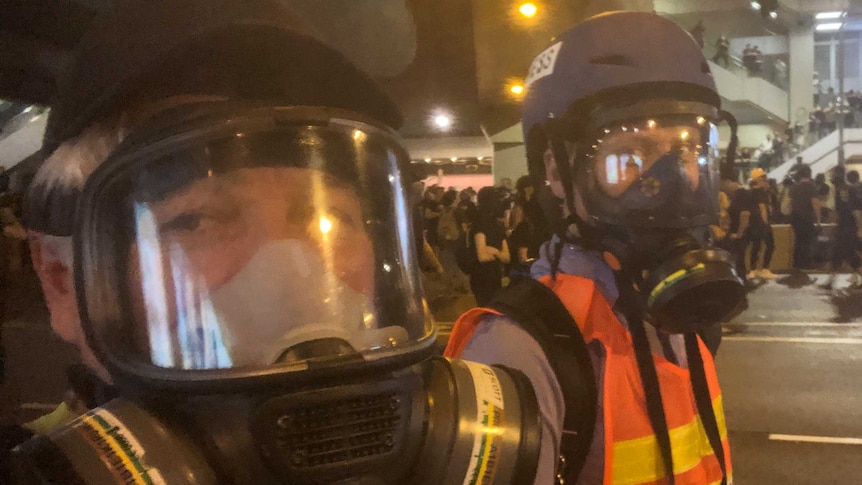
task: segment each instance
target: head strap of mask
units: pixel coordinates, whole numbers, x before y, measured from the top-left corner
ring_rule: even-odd
[[[574,175],[576,168],[569,163],[570,156],[565,144],[564,132],[566,124],[551,118],[542,127],[547,143],[550,147],[565,195],[564,203],[568,213],[565,218],[556,225],[557,242],[553,250],[551,261],[551,276],[555,279],[558,272],[562,247],[566,243],[574,243],[586,249],[600,250],[602,246],[603,233],[597,226],[590,224],[578,215],[576,208],[574,185],[577,181]],[[571,229],[571,225],[576,228],[575,234]]]

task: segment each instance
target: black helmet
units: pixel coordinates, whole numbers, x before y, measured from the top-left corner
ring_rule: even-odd
[[[300,99],[306,104],[317,102],[321,105],[340,107],[367,114],[396,129],[401,125],[401,117],[396,107],[365,72],[356,67],[344,54],[344,42],[335,48],[328,32],[307,21],[314,2],[278,2],[273,0],[151,1],[134,0],[125,2],[110,15],[94,21],[83,37],[69,68],[58,79],[57,102],[53,104],[45,136],[45,152],[50,153],[62,142],[78,134],[85,127],[129,98],[145,93],[147,101],[179,94],[219,95],[231,98],[277,101],[288,104]]]
[[[364,49],[392,54],[386,61],[361,59],[357,39],[344,39],[345,33],[356,29],[335,26],[332,10],[342,8],[332,2],[253,0],[239,2],[228,0],[150,1],[134,0],[125,2],[109,15],[96,19],[84,35],[68,68],[58,79],[56,102],[52,103],[41,154],[47,158],[60,144],[79,135],[85,127],[142,99],[150,102],[177,95],[221,96],[231,99],[258,100],[285,105],[299,104],[338,107],[360,112],[397,130],[403,120],[397,108],[367,73],[353,65],[357,59],[371,70],[389,75],[411,61],[415,45],[412,19],[406,8],[395,1],[386,1],[377,6],[387,9],[386,19],[404,19],[386,24],[400,34],[397,42],[380,43],[392,49]],[[31,229],[58,236],[71,236],[79,189],[75,187],[49,188],[37,187],[28,194],[24,222]],[[380,22],[380,9],[359,8],[351,16]]]

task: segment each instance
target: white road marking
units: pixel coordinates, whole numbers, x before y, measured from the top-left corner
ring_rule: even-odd
[[[769,440],[781,441],[802,442],[814,443],[835,444],[858,445],[862,445],[862,438],[838,437],[826,437],[814,436],[796,435],[774,434],[769,434]]]
[[[53,403],[46,403],[30,402],[28,403],[22,403],[20,406],[21,409],[30,410],[46,410],[51,411],[57,408],[59,404]]]
[[[722,338],[722,342],[729,341],[773,342],[797,343],[820,344],[862,344],[862,338],[841,338],[819,337],[771,337],[749,336],[726,336]]]
[[[740,325],[770,327],[849,327],[862,325],[862,322],[849,322],[845,323],[823,322],[782,322],[756,321],[754,322],[734,322]]]

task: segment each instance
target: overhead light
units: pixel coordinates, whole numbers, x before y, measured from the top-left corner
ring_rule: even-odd
[[[430,158],[424,158],[424,162],[427,163],[429,163],[433,160]]]
[[[773,19],[777,19],[778,15],[776,11],[771,11],[770,13],[769,11],[769,16]]]
[[[821,12],[816,14],[815,18],[818,20],[822,20],[837,19],[842,17],[847,13],[842,11],[834,11],[830,12]]]
[[[749,3],[754,10],[758,10],[763,18],[765,18],[768,16],[774,19],[777,18],[777,14],[772,14],[777,11],[779,7],[779,0],[753,0]]]
[[[437,129],[443,131],[449,131],[453,124],[453,118],[449,112],[441,109],[442,110],[437,110],[432,113],[430,119],[431,124]]]
[[[523,84],[511,84],[509,88],[510,93],[517,95],[523,94],[524,90],[524,88]]]
[[[519,13],[525,17],[530,18],[534,17],[537,13],[538,9],[534,3],[530,2],[527,2],[520,5],[518,9]]]
[[[841,29],[843,25],[841,21],[836,23],[830,23],[818,24],[815,28],[816,31],[824,32],[825,31],[836,31]]]
[[[451,162],[455,162],[459,159],[456,157],[451,157],[450,160]]]

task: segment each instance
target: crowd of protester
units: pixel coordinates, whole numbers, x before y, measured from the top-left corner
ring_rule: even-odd
[[[862,239],[862,186],[858,172],[838,166],[826,174],[818,174],[813,178],[810,166],[804,164],[800,158],[780,185],[773,179],[768,179],[765,171],[759,168],[752,170],[747,184],[742,184],[738,179],[730,178],[724,181],[719,202],[720,212],[719,225],[712,228],[718,245],[734,254],[738,271],[749,282],[777,278],[769,268],[775,248],[772,224],[790,224],[793,233],[791,266],[792,275],[804,275],[809,271],[828,271],[830,276],[822,286],[829,289],[833,286],[836,273],[844,269],[842,265],[846,263],[852,271],[850,282],[853,287],[862,287],[859,252]]]
[[[512,183],[504,183],[497,187],[483,187],[476,191],[472,186],[461,190],[434,185],[425,188],[414,207],[414,221],[417,246],[423,248],[421,256],[425,270],[443,279],[442,291],[454,294],[472,291],[478,305],[486,305],[501,287],[505,278],[511,281],[528,276],[530,264],[537,258],[540,246],[549,237],[544,231],[545,224],[536,224],[543,216],[533,194],[533,188],[526,176],[519,179],[513,190],[508,187]]]
[[[851,286],[862,287],[858,249],[862,249],[862,187],[857,171],[850,170],[845,175],[842,166],[812,178],[811,169],[799,159],[784,181],[768,179],[765,169],[753,168],[743,184],[738,177],[724,180],[719,201],[719,224],[712,227],[715,243],[735,256],[738,273],[750,284],[779,278],[770,268],[776,246],[772,225],[788,223],[793,231],[791,276],[813,271],[831,273],[823,287],[832,288],[835,273],[844,270],[844,262],[852,270]],[[426,272],[442,280],[441,292],[451,294],[473,293],[479,306],[487,304],[504,283],[527,275],[541,245],[549,236],[533,221],[543,216],[527,177],[519,179],[514,191],[502,186],[481,188],[478,192],[471,187],[461,190],[434,185],[425,188],[415,206],[417,233]]]

